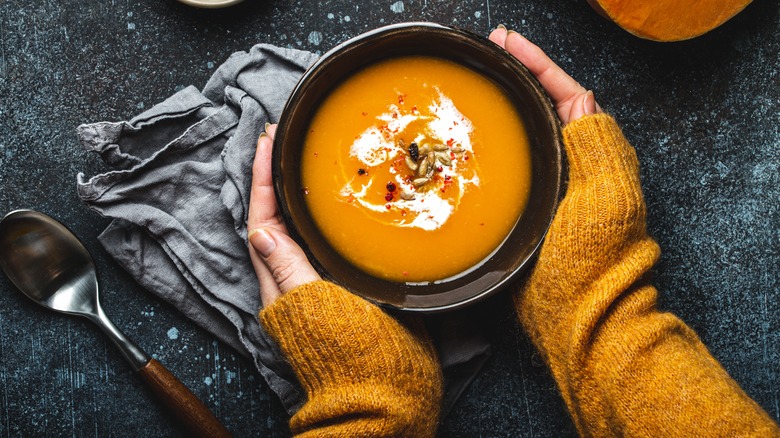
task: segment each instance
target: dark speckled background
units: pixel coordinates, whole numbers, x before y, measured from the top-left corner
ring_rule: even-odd
[[[237,436],[288,436],[285,413],[249,362],[136,285],[107,255],[95,238],[108,223],[78,203],[74,177],[79,170],[91,175],[105,170],[97,157],[80,150],[74,127],[85,122],[126,119],[190,84],[201,86],[228,55],[261,42],[321,52],[349,37],[387,23],[424,19],[461,27],[486,35],[499,22],[522,32],[595,93],[602,106],[615,115],[638,152],[649,213],[649,228],[664,250],[654,276],[662,295],[660,306],[679,315],[693,327],[733,377],[776,421],[780,416],[780,247],[778,203],[780,196],[780,4],[774,0],[757,0],[738,16],[706,36],[682,43],[660,44],[637,39],[597,16],[583,0],[322,0],[251,0],[228,10],[202,12],[169,0],[51,0],[47,1],[3,0],[0,4],[0,203],[3,212],[19,208],[35,208],[60,218],[82,237],[97,261],[105,311],[130,336],[178,375]],[[28,301],[2,277],[0,281],[0,436],[182,436],[109,342],[89,322],[47,312]],[[441,436],[567,436],[576,433],[550,375],[508,309],[506,296],[498,296],[478,308],[496,353],[441,426]]]

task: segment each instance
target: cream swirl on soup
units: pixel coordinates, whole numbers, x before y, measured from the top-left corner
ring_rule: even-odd
[[[358,159],[364,170],[343,185],[340,193],[344,201],[352,203],[386,216],[385,220],[401,227],[414,227],[426,230],[434,230],[442,226],[458,207],[464,194],[472,186],[479,186],[480,181],[472,144],[471,135],[474,129],[472,122],[458,110],[452,100],[435,87],[436,97],[425,109],[404,105],[404,94],[399,92],[398,103],[388,104],[387,111],[375,117],[375,124],[361,133],[352,144],[349,150],[350,156]],[[368,195],[376,192],[375,185],[390,185],[383,176],[384,172],[374,172],[381,167],[387,167],[392,183],[384,199]],[[390,213],[396,208],[406,213],[400,217]],[[411,154],[411,148],[417,148],[417,153]],[[428,167],[425,172],[420,172],[423,165]]]

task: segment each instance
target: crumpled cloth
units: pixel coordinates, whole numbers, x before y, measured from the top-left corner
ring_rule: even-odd
[[[261,305],[257,280],[248,256],[246,223],[251,179],[251,168],[258,136],[266,123],[278,121],[287,99],[302,74],[318,58],[312,53],[260,44],[248,51],[233,54],[217,69],[202,91],[190,86],[128,121],[84,124],[76,129],[83,147],[97,153],[112,170],[89,178],[80,172],[77,177],[78,195],[90,209],[113,220],[98,238],[109,254],[145,288],[177,308],[186,316],[250,359],[291,415],[307,400],[284,356],[259,324],[257,315]],[[489,356],[489,343],[462,318],[438,317],[429,321],[443,368],[446,384],[443,412],[447,412]]]

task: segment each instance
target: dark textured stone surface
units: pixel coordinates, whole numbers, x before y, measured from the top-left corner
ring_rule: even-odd
[[[684,317],[743,388],[775,419],[780,418],[780,249],[778,201],[780,197],[780,6],[774,0],[757,0],[740,15],[704,37],[683,43],[661,44],[636,39],[597,16],[583,0],[528,1],[494,0],[248,1],[221,12],[195,10],[169,0],[114,1],[102,0],[32,2],[21,0],[5,0],[0,5],[0,206],[2,212],[29,207],[55,215],[78,233],[97,259],[104,307],[116,324],[181,378],[238,436],[288,436],[285,413],[249,362],[137,286],[106,254],[95,238],[108,222],[83,208],[75,194],[75,173],[95,174],[105,169],[96,157],[81,151],[73,132],[78,123],[126,119],[191,83],[200,87],[229,54],[261,42],[322,52],[348,37],[391,22],[429,20],[466,28],[485,35],[499,22],[520,30],[586,86],[595,90],[600,103],[615,115],[638,152],[649,213],[649,228],[664,250],[654,275],[662,296],[661,307]],[[86,321],[47,312],[28,301],[2,277],[0,285],[0,436],[175,436],[181,434],[107,340]],[[441,436],[567,436],[576,433],[551,377],[508,309],[506,297],[497,297],[481,310],[489,314],[487,329],[496,353],[441,427]]]

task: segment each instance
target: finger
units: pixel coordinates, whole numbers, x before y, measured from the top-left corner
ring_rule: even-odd
[[[505,46],[506,50],[520,60],[539,81],[551,98],[562,119],[567,118],[570,111],[570,106],[574,98],[581,94],[586,92],[585,88],[567,74],[558,66],[538,47],[516,32],[511,31],[506,35]]]
[[[568,121],[570,123],[586,115],[595,114],[598,110],[592,91],[587,91],[587,92],[575,98],[571,106]]]
[[[251,262],[254,268],[259,284],[261,302],[264,308],[268,306],[281,296],[281,292],[272,274],[260,256],[251,244],[250,244],[248,249]]]
[[[252,246],[271,273],[282,295],[299,286],[320,279],[320,277],[310,263],[302,249],[287,235],[271,227],[252,230],[249,240]]]
[[[247,227],[251,230],[267,225],[281,226],[276,213],[278,211],[272,185],[271,158],[275,125],[266,124],[265,132],[258,140],[255,158],[253,165],[253,177],[251,191]],[[263,306],[267,307],[282,294],[272,274],[254,248],[250,245],[249,250],[250,260],[257,276],[260,287],[260,296]]]
[[[272,141],[275,137],[275,135],[278,125],[279,124],[267,124],[266,127],[266,132],[270,137]]]
[[[272,177],[271,161],[271,157],[273,145],[273,139],[266,133],[262,133],[258,139],[256,152],[253,164],[253,170],[247,225],[248,229],[254,229],[273,224],[280,223],[277,216],[278,209],[274,192]]]
[[[490,40],[499,46],[503,48],[505,47],[505,42],[507,34],[507,29],[503,25],[499,25],[495,30],[493,30],[489,36]]]
[[[567,74],[556,64],[537,46],[518,33],[511,30],[507,35],[505,42],[506,49],[520,60],[537,78],[555,101],[565,100],[586,91],[579,83]]]

